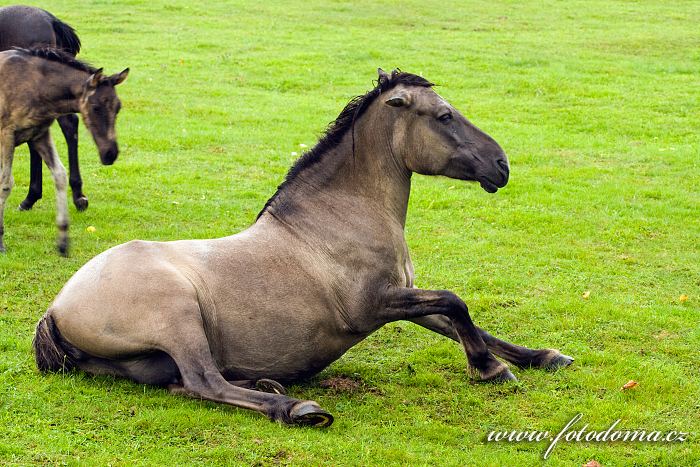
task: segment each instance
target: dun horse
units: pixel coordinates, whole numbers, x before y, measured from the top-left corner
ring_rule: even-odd
[[[57,223],[59,230],[58,249],[61,254],[68,254],[68,216],[66,202],[66,171],[56,153],[49,131],[50,124],[58,117],[79,112],[96,143],[103,160],[114,160],[118,153],[115,129],[115,120],[121,105],[115,91],[115,86],[124,81],[128,74],[128,69],[112,76],[104,76],[101,69],[95,69],[56,49],[17,49],[0,53],[0,167],[0,252],[4,252],[4,207],[13,185],[12,168],[14,147],[29,141],[52,173],[56,188],[57,210]]]
[[[14,47],[28,48],[45,47],[59,48],[74,57],[80,51],[81,43],[73,28],[64,23],[47,11],[34,7],[17,5],[0,8],[0,51],[8,50]],[[88,200],[82,190],[83,184],[79,168],[78,151],[78,129],[79,121],[76,114],[61,115],[57,119],[67,144],[69,167],[69,180],[76,208],[81,211],[88,208]],[[32,142],[28,142],[30,157],[30,182],[28,195],[20,204],[20,210],[29,210],[42,196],[42,161]],[[115,160],[102,160],[103,164],[110,165]]]
[[[431,83],[419,76],[395,71],[390,74],[380,71],[377,87],[350,102],[314,148],[299,159],[251,227],[233,236],[218,239],[159,242],[134,241],[113,248],[92,259],[70,279],[38,324],[33,344],[39,370],[46,372],[77,368],[93,374],[117,375],[145,384],[168,385],[173,392],[254,410],[282,423],[327,426],[334,418],[314,402],[295,399],[283,394],[281,383],[296,381],[318,373],[367,336],[389,322],[407,319],[461,343],[470,364],[484,381],[515,380],[508,366],[493,354],[520,367],[558,368],[573,361],[556,350],[533,350],[499,340],[473,324],[464,301],[450,291],[416,289],[404,231],[412,174],[443,175],[457,179],[478,181],[491,194],[508,183],[509,163],[500,146],[433,91]],[[275,393],[252,390],[260,379]]]

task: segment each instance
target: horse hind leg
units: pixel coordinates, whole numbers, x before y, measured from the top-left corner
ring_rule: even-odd
[[[325,411],[315,401],[304,401],[292,398],[282,394],[270,393],[243,388],[226,381],[214,362],[201,321],[190,320],[188,328],[182,330],[188,337],[183,346],[183,339],[174,339],[172,347],[164,349],[176,363],[181,375],[181,383],[170,387],[171,392],[227,404],[260,412],[272,420],[292,425],[301,425],[323,427],[329,426],[333,421],[332,415]]]

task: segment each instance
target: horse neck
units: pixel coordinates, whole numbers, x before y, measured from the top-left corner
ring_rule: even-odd
[[[346,218],[352,213],[357,213],[361,216],[356,222],[377,225],[385,224],[400,225],[402,230],[405,223],[412,175],[391,151],[391,123],[370,108],[355,124],[353,149],[353,129],[349,130],[338,145],[321,156],[321,160],[300,172],[279,195],[278,205],[295,207],[290,212],[318,213],[319,217],[326,217],[328,213],[336,212],[336,218]],[[274,205],[272,214],[277,217]]]
[[[89,77],[89,73],[71,67],[58,62],[49,62],[49,65],[43,69],[40,86],[39,86],[41,98],[45,106],[45,111],[55,117],[67,114],[76,113],[80,112],[79,102],[83,89],[84,84]]]

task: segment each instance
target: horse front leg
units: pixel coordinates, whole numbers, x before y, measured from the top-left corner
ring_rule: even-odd
[[[0,134],[0,254],[6,251],[4,243],[4,210],[6,201],[10,194],[14,184],[14,180],[12,174],[12,165],[14,153],[14,131],[2,131]]]
[[[30,179],[29,190],[27,195],[18,208],[22,211],[30,210],[37,201],[42,198],[43,185],[42,174],[42,161],[41,157],[34,147],[34,143],[30,141],[28,144],[30,155]]]
[[[74,204],[79,211],[85,211],[88,207],[88,200],[82,190],[83,184],[80,172],[78,154],[78,134],[79,120],[78,116],[74,114],[59,116],[58,122],[66,141],[68,153],[69,169],[69,182],[72,192],[72,196]]]
[[[505,364],[494,357],[489,350],[477,327],[473,323],[469,315],[467,305],[454,293],[447,291],[438,291],[392,287],[387,290],[382,298],[383,305],[380,309],[379,318],[385,322],[404,320],[410,320],[435,315],[440,315],[449,319],[456,335],[463,347],[470,365],[478,371],[481,380],[497,382],[516,379]]]
[[[492,353],[521,368],[540,368],[548,370],[553,370],[570,365],[575,359],[563,354],[557,349],[532,349],[504,341],[493,336],[481,328],[477,327],[482,338]],[[410,320],[424,327],[459,342],[457,334],[449,319],[439,315],[433,315]]]
[[[51,172],[54,181],[56,194],[56,204],[57,208],[56,221],[58,232],[57,249],[62,256],[67,256],[69,243],[68,232],[69,221],[68,218],[66,185],[67,187],[66,173],[65,169],[60,160],[48,130],[44,134],[34,141],[35,148],[40,155]]]

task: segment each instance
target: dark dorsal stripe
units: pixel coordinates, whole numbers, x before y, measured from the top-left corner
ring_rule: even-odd
[[[432,87],[434,84],[420,76],[409,73],[394,70],[389,79],[380,79],[375,88],[362,95],[355,97],[348,102],[335,121],[331,122],[321,138],[313,148],[299,157],[289,170],[284,180],[279,186],[274,195],[268,200],[256,219],[266,212],[275,200],[300,173],[321,161],[324,154],[339,145],[343,137],[354,128],[355,121],[361,117],[378,96],[401,84],[411,86]]]
[[[72,68],[89,73],[95,73],[97,69],[86,63],[77,59],[70,54],[60,49],[49,47],[24,48],[14,47],[14,50],[28,55],[63,64]]]

